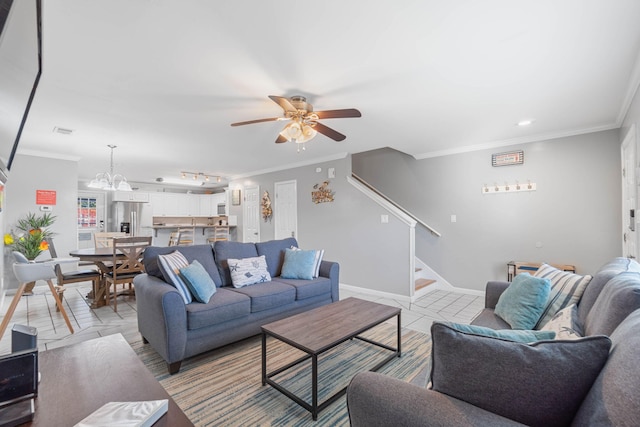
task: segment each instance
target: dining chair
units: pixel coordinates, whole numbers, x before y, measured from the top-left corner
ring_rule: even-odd
[[[229,241],[229,236],[230,230],[229,226],[220,226],[218,225],[208,229],[208,234],[207,243],[213,243],[217,241]]]
[[[145,249],[151,245],[152,237],[127,237],[123,238],[113,238],[113,265],[110,271],[105,275],[106,287],[106,303],[110,306],[111,294],[110,288],[113,283],[113,299],[114,303],[113,308],[117,313],[117,284],[129,284],[129,289],[132,290],[133,279],[139,274],[144,273],[144,268],[142,260],[142,256]]]
[[[179,243],[180,236],[180,232],[178,231],[174,231],[176,232],[171,232],[170,234],[168,246],[177,246]]]
[[[94,242],[96,248],[101,248],[112,247],[114,238],[120,238],[129,236],[123,232],[94,232]]]
[[[83,282],[88,281],[92,282],[93,295],[96,295],[102,279],[102,275],[101,272],[95,269],[86,269],[63,272],[60,264],[54,264],[54,270],[57,280],[58,287],[57,289],[59,298],[62,298],[65,289],[64,286],[66,284]],[[48,244],[49,252],[52,258],[56,258],[58,257],[52,237],[44,240],[46,240]],[[55,310],[59,311],[58,306]]]
[[[189,245],[194,245],[195,227],[182,227],[178,229],[179,236],[178,245],[182,246]]]

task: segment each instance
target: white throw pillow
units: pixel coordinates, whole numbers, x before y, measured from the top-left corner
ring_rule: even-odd
[[[589,275],[582,276],[569,272],[563,271],[547,264],[542,264],[538,270],[534,273],[534,277],[537,277],[549,279],[551,283],[551,288],[546,307],[543,311],[539,320],[533,329],[539,329],[544,325],[562,309],[570,305],[578,303],[586,287],[593,277]]]
[[[271,281],[271,277],[267,269],[266,259],[264,255],[263,256],[240,259],[233,259],[231,258],[227,260],[230,272],[232,283],[235,288],[239,288],[244,286]]]
[[[552,331],[556,333],[555,339],[560,340],[570,340],[577,339],[582,337],[582,329],[578,323],[577,305],[573,304],[559,311],[555,316],[540,329],[544,331]]]

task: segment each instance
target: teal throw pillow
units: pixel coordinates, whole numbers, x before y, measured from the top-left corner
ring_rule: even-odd
[[[311,280],[314,276],[316,264],[316,250],[295,250],[287,248],[285,251],[285,255],[281,275],[282,278],[293,279],[304,279]]]
[[[533,330],[544,310],[550,293],[550,289],[551,285],[549,279],[534,277],[525,272],[517,275],[507,289],[503,292],[498,301],[495,308],[495,314],[506,321],[513,329],[528,330]]]
[[[511,341],[529,343],[544,340],[551,340],[555,338],[556,332],[552,331],[524,330],[496,330],[486,327],[478,326],[474,325],[460,324],[452,322],[437,322],[448,326],[460,332],[470,334],[503,339]]]
[[[207,304],[216,291],[216,287],[208,272],[204,268],[196,259],[191,264],[180,269],[180,273],[186,284],[196,301]]]

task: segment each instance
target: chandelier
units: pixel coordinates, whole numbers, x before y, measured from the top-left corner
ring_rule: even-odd
[[[295,117],[279,134],[287,140],[287,141],[296,143],[298,152],[306,150],[305,143],[313,138],[317,135],[317,131],[312,126],[308,124],[299,117]]]
[[[114,174],[113,150],[117,147],[114,145],[106,145],[111,149],[110,160],[110,171],[106,172],[98,173],[94,179],[87,185],[90,188],[112,191],[132,191],[132,189],[126,178],[121,174]]]

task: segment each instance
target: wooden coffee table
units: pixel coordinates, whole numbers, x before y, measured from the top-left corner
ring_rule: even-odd
[[[389,355],[370,370],[374,372],[396,357],[401,357],[401,309],[355,298],[349,298],[330,304],[262,326],[262,385],[270,385],[312,413],[313,419],[316,420],[318,413],[346,393],[346,386],[320,404],[318,401],[318,356],[348,340],[356,338],[391,351]],[[312,400],[311,405],[270,378],[291,368],[308,359],[312,361]],[[267,339],[268,335],[303,351],[306,355],[267,374]],[[392,317],[397,317],[397,344],[396,348],[358,336]]]

